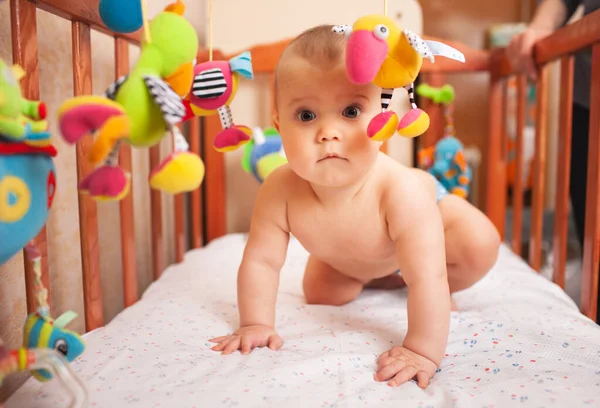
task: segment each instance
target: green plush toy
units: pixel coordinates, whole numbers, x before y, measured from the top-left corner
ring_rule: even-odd
[[[416,89],[417,93],[421,96],[428,98],[436,104],[440,104],[447,105],[451,104],[454,100],[455,94],[454,89],[451,85],[447,84],[441,87],[433,87],[427,84],[420,84]]]
[[[59,125],[63,138],[69,143],[77,143],[85,134],[95,133],[96,137],[88,157],[94,165],[105,162],[81,182],[80,189],[96,199],[119,200],[126,195],[130,187],[130,176],[116,165],[119,143],[124,141],[135,147],[148,148],[157,144],[179,124],[186,113],[182,99],[190,90],[193,79],[193,65],[198,49],[198,39],[194,28],[183,16],[185,8],[181,0],[168,6],[152,20],[142,44],[139,59],[129,75],[122,77],[109,87],[104,96],[80,96],[65,102],[59,110]],[[150,183],[152,187],[174,194],[195,189],[200,185],[204,175],[204,168],[201,158],[186,150],[177,150],[151,172]]]
[[[15,141],[25,141],[29,144],[40,144],[32,138],[26,137],[43,132],[45,136],[49,136],[46,131],[48,125],[45,119],[47,112],[46,105],[42,102],[28,100],[22,97],[19,84],[19,80],[24,77],[25,73],[19,65],[8,66],[4,61],[0,60],[0,135],[7,139]],[[43,137],[42,139],[46,140],[50,137]]]

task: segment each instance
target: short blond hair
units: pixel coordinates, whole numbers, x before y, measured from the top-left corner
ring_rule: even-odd
[[[279,60],[274,73],[274,94],[276,104],[278,89],[278,77],[282,68],[289,56],[298,56],[308,61],[312,64],[323,68],[332,67],[341,61],[344,55],[346,43],[346,36],[342,34],[333,31],[333,25],[320,25],[311,28],[303,32],[293,39],[287,46],[283,52]]]

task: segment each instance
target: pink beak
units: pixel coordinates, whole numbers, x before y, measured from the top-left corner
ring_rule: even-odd
[[[350,37],[347,44],[346,63],[347,73],[351,82],[358,84],[365,84],[373,81],[385,59],[388,52],[388,46],[386,40],[381,40],[375,37],[372,31],[364,30],[360,30],[351,33]]]

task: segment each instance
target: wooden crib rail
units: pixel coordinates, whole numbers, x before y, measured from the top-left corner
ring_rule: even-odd
[[[130,62],[128,48],[130,44],[140,45],[140,32],[125,35],[113,33],[103,25],[97,11],[98,0],[10,0],[13,54],[13,60],[24,68],[26,75],[21,81],[22,94],[29,99],[39,100],[39,80],[36,9],[40,8],[58,16],[72,21],[73,75],[74,95],[92,94],[91,32],[92,28],[114,37],[115,53],[115,79],[127,73]],[[206,175],[202,186],[193,193],[174,196],[174,230],[176,261],[181,261],[188,246],[185,228],[185,202],[189,197],[190,209],[190,248],[198,248],[208,241],[225,234],[225,218],[224,159],[222,154],[214,151],[207,134],[213,131],[209,121],[195,118],[187,125],[191,152],[201,155],[206,167]],[[101,285],[97,203],[85,194],[78,194],[79,218],[86,332],[104,325]],[[134,214],[134,194],[131,190],[129,195],[119,203],[122,265],[125,307],[132,305],[139,297],[135,248]],[[166,238],[163,228],[162,206],[166,197],[162,193],[152,190],[151,197],[153,276],[157,279],[166,266],[165,248]],[[76,147],[78,182],[93,169],[86,159],[93,139],[89,134]],[[42,279],[46,289],[50,287],[47,243],[49,238],[45,227],[33,241],[42,255]],[[26,261],[26,284],[28,312],[35,311],[33,291],[33,275]],[[122,144],[119,154],[120,164],[125,171],[131,171],[131,148],[126,144]],[[160,161],[160,146],[150,148],[149,159],[152,168]],[[213,212],[209,216],[204,212],[208,209]]]
[[[574,54],[588,47],[592,48],[592,69],[590,104],[590,118],[586,210],[586,224],[584,238],[581,311],[594,320],[597,313],[598,283],[598,272],[600,249],[600,170],[598,158],[600,154],[600,29],[600,11],[596,11],[540,40],[534,47],[534,56],[538,71],[536,84],[535,153],[533,167],[532,204],[532,226],[529,249],[529,264],[539,272],[542,262],[542,243],[547,135],[548,95],[548,71],[550,62],[561,61],[560,93],[559,140],[557,166],[557,193],[555,198],[554,253],[554,267],[553,280],[564,289],[565,281],[571,140],[571,136],[580,137],[582,135],[571,135],[573,62]],[[516,184],[513,205],[514,212],[512,244],[514,250],[520,253],[523,203],[522,197],[523,153],[522,148],[525,111],[525,78],[513,70],[506,56],[505,49],[496,49],[491,56],[490,122],[488,140],[488,165],[486,188],[486,212],[504,237],[507,200],[506,183],[506,134],[503,115],[506,110],[506,79],[516,75],[518,79]]]

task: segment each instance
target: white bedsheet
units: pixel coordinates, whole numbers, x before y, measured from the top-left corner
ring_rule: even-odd
[[[571,300],[557,287],[532,271],[515,255],[503,246],[498,263],[486,278],[472,288],[455,296],[461,312],[453,313],[447,355],[440,370],[426,391],[411,382],[394,389],[372,380],[377,356],[402,340],[406,329],[406,291],[367,291],[352,303],[343,307],[307,306],[303,304],[301,281],[307,254],[297,241],[292,240],[282,277],[278,306],[277,328],[286,343],[279,352],[259,348],[249,355],[222,356],[210,350],[209,338],[230,332],[237,324],[235,279],[245,239],[244,235],[232,234],[217,240],[204,249],[189,252],[182,264],[169,267],[158,281],[153,284],[137,304],[123,312],[105,327],[86,336],[87,350],[73,365],[87,384],[94,407],[208,407],[478,407],[600,407],[600,328],[580,314]],[[31,378],[8,402],[7,407],[65,407],[67,402],[56,382],[41,384]]]

